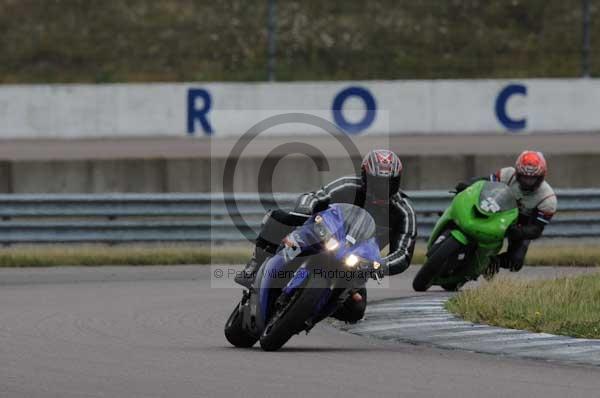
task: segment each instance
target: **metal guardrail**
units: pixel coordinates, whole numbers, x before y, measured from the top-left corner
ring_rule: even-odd
[[[254,237],[266,208],[283,207],[293,207],[297,194],[275,194],[275,199],[260,198],[258,194],[247,194],[202,193],[198,194],[123,194],[77,195],[51,194],[43,195],[0,195],[0,244],[31,243],[103,242],[108,243],[163,241],[167,242],[186,241],[200,242],[217,241],[239,241]],[[544,237],[600,237],[600,189],[557,190],[560,211],[545,232]],[[424,238],[428,237],[441,211],[449,205],[452,195],[444,191],[408,191],[418,216],[419,237]],[[231,206],[235,202],[238,214],[230,214]],[[240,218],[244,220],[246,226],[240,227]]]

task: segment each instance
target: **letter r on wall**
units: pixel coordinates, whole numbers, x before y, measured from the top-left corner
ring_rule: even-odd
[[[212,135],[213,131],[212,127],[208,120],[207,115],[211,108],[212,100],[210,93],[207,90],[198,88],[189,88],[187,95],[187,130],[188,134],[193,135],[195,131],[196,122],[199,122],[205,134]],[[198,108],[198,99],[202,99],[202,107]]]

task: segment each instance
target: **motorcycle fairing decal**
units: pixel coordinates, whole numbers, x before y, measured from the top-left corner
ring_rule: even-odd
[[[292,278],[284,288],[283,293],[289,296],[291,296],[295,290],[301,287],[310,276],[310,272],[303,265],[302,267],[298,268],[294,274]]]
[[[501,209],[500,207],[494,198],[489,197],[480,202],[480,208],[485,211],[491,213],[496,213],[500,211]]]
[[[283,241],[284,246],[282,250],[283,255],[286,261],[290,261],[297,257],[302,251],[301,245],[304,243],[298,233],[293,233],[285,237]]]

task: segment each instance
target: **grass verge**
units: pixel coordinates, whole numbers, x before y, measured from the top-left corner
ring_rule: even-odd
[[[477,288],[463,291],[446,304],[447,309],[472,322],[489,324],[502,327],[586,338],[600,338],[600,272],[586,275],[541,281],[525,281],[512,278],[498,278]]]
[[[156,247],[150,246],[121,246],[113,247],[85,245],[83,246],[64,246],[20,247],[8,248],[0,250],[0,267],[39,267],[66,266],[139,265],[183,265],[187,264],[236,263],[246,262],[250,254],[250,248],[246,246],[237,246],[213,248],[208,246],[168,246],[164,245]]]
[[[540,242],[539,246],[533,242],[527,256],[526,265],[547,266],[551,265],[572,266],[590,266],[588,267],[600,266],[600,247],[596,244],[592,244],[580,245],[564,243],[550,246],[549,244]]]
[[[0,267],[42,267],[66,265],[81,266],[116,265],[165,265],[188,264],[233,263],[245,263],[249,257],[251,252],[249,245],[243,245],[219,246],[215,247],[196,245],[138,245],[116,246],[88,245],[60,246],[18,246],[0,249]],[[579,245],[563,244],[550,246],[546,244],[537,245],[533,244],[527,258],[527,265],[595,266],[600,266],[600,248],[592,245]],[[415,251],[412,264],[422,264],[425,259],[425,245],[421,242]]]

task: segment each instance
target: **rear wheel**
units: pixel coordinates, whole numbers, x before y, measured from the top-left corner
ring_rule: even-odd
[[[259,339],[250,334],[243,328],[241,307],[247,299],[245,296],[238,305],[237,304],[226,323],[224,331],[226,337],[229,342],[236,347],[245,348],[251,348]]]
[[[288,302],[278,308],[268,323],[260,339],[261,348],[266,351],[275,351],[282,347],[293,335],[298,333],[307,327],[306,321],[310,319],[325,290],[328,289],[328,281],[312,274],[304,287],[297,290],[291,297]]]
[[[463,245],[450,235],[444,241],[440,242],[438,247],[430,254],[425,263],[418,272],[413,281],[413,290],[420,292],[424,292],[430,288],[435,277],[440,275],[445,271],[445,267],[447,263],[447,259],[456,254],[460,249],[461,251]],[[450,284],[447,287],[453,287],[455,291],[459,286],[450,286]],[[444,289],[449,290],[443,286]]]

